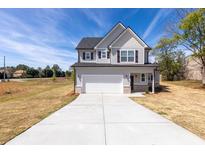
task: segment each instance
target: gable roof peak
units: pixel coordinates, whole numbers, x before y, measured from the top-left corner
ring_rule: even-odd
[[[114,30],[120,26],[125,30],[127,28],[120,22],[119,22],[113,26],[110,30],[111,31],[108,31],[101,41],[98,42],[98,44],[96,44],[95,48],[97,48],[97,47],[100,43],[106,39],[106,37],[108,37]]]
[[[120,21],[116,24],[117,25],[113,27],[115,27],[119,25],[120,25],[125,28],[126,28],[124,24]]]
[[[113,44],[121,37],[128,31],[131,32],[132,35],[139,41],[140,41],[141,44],[146,48],[150,50],[152,49],[145,43],[143,39],[132,30],[133,29],[128,26],[114,41],[109,45],[109,48],[112,47]]]

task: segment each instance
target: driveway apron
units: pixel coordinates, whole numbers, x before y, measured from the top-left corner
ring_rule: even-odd
[[[67,145],[75,144],[79,145],[92,144],[115,144],[119,145],[126,144],[161,144],[205,144],[204,140],[201,139],[192,133],[142,106],[136,103],[124,95],[110,94],[81,94],[76,100],[57,111],[40,122],[7,143],[8,144],[47,144],[69,144]]]

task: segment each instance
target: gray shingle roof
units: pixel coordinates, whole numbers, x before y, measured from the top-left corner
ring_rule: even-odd
[[[72,67],[158,67],[159,65],[155,63],[149,64],[114,64],[104,63],[106,64],[98,63],[76,63],[71,66]]]
[[[83,37],[77,46],[76,49],[94,49],[94,47],[104,38],[102,37],[85,37],[84,39]]]

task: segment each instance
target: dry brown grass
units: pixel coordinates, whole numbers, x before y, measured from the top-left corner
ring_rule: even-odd
[[[187,129],[204,139],[205,139],[205,90],[201,88],[197,89],[199,85],[196,81],[196,83],[195,87],[193,81],[190,81],[190,84],[188,84],[189,81],[176,81],[172,82],[163,82],[161,83],[162,87],[162,91],[158,93],[154,94],[147,94],[146,97],[142,98],[131,98],[134,100],[138,103],[156,112]]]
[[[76,98],[76,95],[73,94],[73,83],[71,79],[67,80],[63,79],[58,79],[54,82],[50,79],[45,80],[37,80],[21,82],[15,82],[1,83],[0,86],[1,93],[0,94],[0,145],[5,143],[41,120],[46,117],[53,112],[57,110],[70,102]]]

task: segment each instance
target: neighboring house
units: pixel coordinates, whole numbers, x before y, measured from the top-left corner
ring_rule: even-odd
[[[26,71],[22,70],[17,70],[13,73],[13,77],[16,78],[22,78],[26,77]]]
[[[10,68],[6,68],[5,73],[5,78],[7,79],[12,77],[12,70]],[[4,73],[4,69],[0,69],[0,79],[3,79]]]
[[[199,61],[197,63],[196,59],[194,59],[190,56],[186,58],[185,63],[185,71],[184,75],[185,79],[190,80],[202,80],[202,67]]]
[[[149,52],[151,49],[132,29],[128,27],[126,28],[122,23],[118,23],[103,37],[86,37],[81,40],[77,46],[76,49],[78,53],[78,62],[71,66],[75,69],[76,74],[75,89],[75,93],[120,93],[143,92],[148,91],[150,88],[152,92],[154,92],[155,87],[159,86],[159,79],[158,64],[153,64],[149,63]]]

